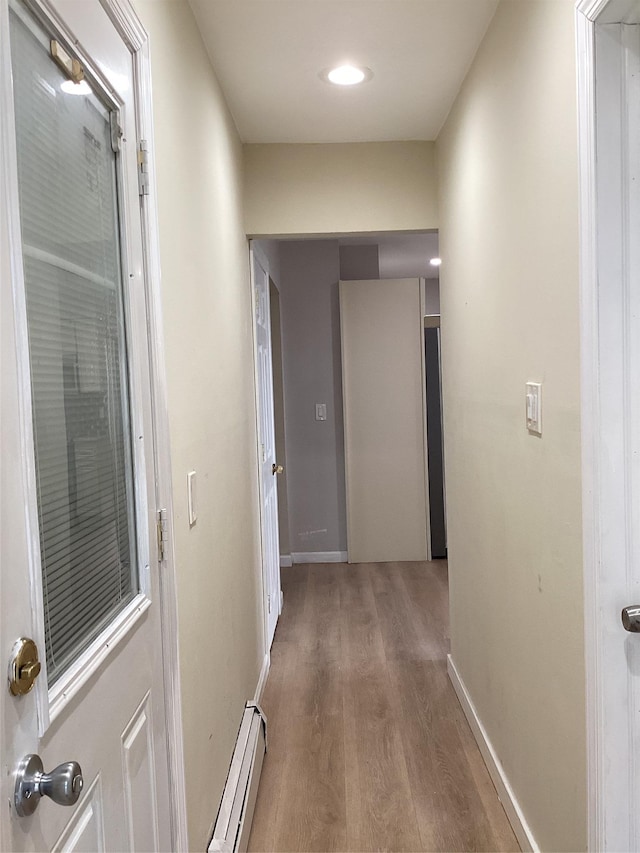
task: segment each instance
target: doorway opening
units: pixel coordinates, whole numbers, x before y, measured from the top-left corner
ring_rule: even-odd
[[[353,235],[306,239],[262,239],[251,242],[268,274],[274,426],[277,464],[285,470],[277,478],[278,499],[279,559],[281,568],[300,563],[350,562],[348,461],[349,429],[345,430],[345,415],[351,404],[344,387],[344,365],[339,281],[347,291],[356,281],[388,283],[412,279],[415,283],[415,357],[420,386],[412,403],[420,423],[420,444],[407,466],[420,469],[421,532],[425,559],[446,557],[445,495],[440,390],[440,317],[439,268],[430,261],[438,258],[438,232]],[[386,457],[390,465],[398,464],[392,458],[414,452],[404,447],[383,446],[376,456],[379,467]],[[365,464],[372,470],[377,463],[372,459]],[[352,491],[368,487],[355,482]],[[362,435],[352,439],[362,447]],[[375,390],[384,397],[385,386]],[[403,559],[399,551],[392,559]],[[374,413],[369,422],[378,420]]]

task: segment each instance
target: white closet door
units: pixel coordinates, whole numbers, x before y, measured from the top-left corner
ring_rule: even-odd
[[[422,400],[422,326],[419,279],[340,282],[340,300],[345,437],[348,544],[348,562],[418,561],[427,559],[427,547],[424,444]]]

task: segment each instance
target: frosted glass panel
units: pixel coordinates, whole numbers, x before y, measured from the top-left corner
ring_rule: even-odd
[[[51,685],[138,591],[136,563],[131,450],[118,221],[116,156],[112,150],[108,108],[92,94],[67,94],[61,88],[67,79],[49,55],[49,38],[23,10],[11,12],[11,47],[14,82],[20,199],[29,343],[48,678]]]

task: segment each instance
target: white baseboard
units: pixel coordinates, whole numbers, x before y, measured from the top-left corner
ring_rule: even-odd
[[[269,672],[270,666],[270,654],[268,651],[264,658],[256,688],[255,695],[253,700],[256,704],[260,704]]]
[[[290,555],[280,555],[280,567],[282,568],[287,567],[291,567],[293,564],[292,556]]]
[[[449,676],[470,726],[506,814],[522,850],[528,853],[539,853],[539,848],[524,815],[509,781],[477,712],[472,700],[458,672],[452,657],[448,655],[447,667]]]
[[[347,551],[327,551],[325,552],[296,552],[291,554],[293,564],[314,563],[322,563],[347,562]]]

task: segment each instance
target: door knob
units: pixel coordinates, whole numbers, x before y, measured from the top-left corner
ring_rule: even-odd
[[[621,615],[623,627],[629,632],[640,633],[640,605],[634,605],[623,608]]]
[[[83,787],[83,780],[82,771],[79,764],[73,760],[59,765],[50,773],[45,773],[41,759],[37,754],[29,754],[22,759],[16,772],[16,782],[14,792],[14,803],[16,812],[20,817],[29,816],[35,811],[40,800],[43,796],[47,796],[59,805],[72,806],[78,801]]]
[[[284,469],[282,465],[278,465],[274,463],[272,466],[272,474],[274,475],[283,473]]]

